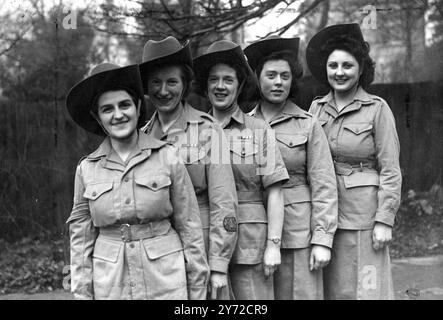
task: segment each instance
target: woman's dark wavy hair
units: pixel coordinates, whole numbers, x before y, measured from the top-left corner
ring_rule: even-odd
[[[165,63],[167,64],[163,64],[155,65],[149,72],[148,77],[152,74],[156,72],[158,70],[165,67],[174,67],[174,66],[179,68],[181,72],[181,77],[184,84],[185,88],[183,95],[183,99],[187,97],[191,89],[194,78],[194,74],[193,69],[189,66],[185,64],[177,64]],[[148,92],[147,88],[145,88],[146,92]]]
[[[264,65],[267,61],[274,60],[284,60],[288,62],[292,75],[292,79],[291,86],[288,98],[294,98],[298,90],[297,79],[301,78],[303,74],[303,68],[301,64],[298,60],[294,60],[294,53],[288,50],[284,50],[282,51],[274,52],[264,57],[262,57],[257,65],[255,72],[259,81],[260,75]]]
[[[325,85],[330,86],[327,78],[326,65],[329,55],[336,49],[345,51],[354,56],[358,63],[360,68],[362,68],[362,73],[359,79],[359,84],[364,90],[374,81],[375,63],[369,55],[370,50],[370,46],[368,42],[364,41],[363,42],[355,39],[347,35],[341,35],[329,39],[320,49],[321,50],[322,64],[325,71],[322,76],[322,79],[318,79]]]
[[[239,86],[247,79],[248,72],[243,66],[238,63],[230,62],[223,59],[212,65],[208,68],[206,73],[200,77],[197,76],[194,89],[197,94],[204,96],[207,92],[207,82],[211,68],[218,64],[225,64],[235,70]],[[242,88],[242,92],[240,92],[237,103],[243,102],[246,92],[250,89],[245,86]]]

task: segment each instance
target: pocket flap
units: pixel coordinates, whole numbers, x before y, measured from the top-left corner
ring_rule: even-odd
[[[85,191],[83,195],[86,198],[91,200],[95,200],[103,194],[113,188],[113,182],[104,182],[102,183],[98,183],[87,185]]]
[[[140,177],[135,179],[136,184],[147,187],[148,188],[154,191],[156,191],[160,189],[170,185],[171,181],[169,177],[164,175],[159,176],[155,176],[149,175],[151,176],[146,176]]]
[[[298,135],[280,134],[276,134],[276,139],[280,142],[291,148],[294,147],[304,144],[307,142],[307,137],[303,135]]]
[[[262,203],[258,204],[252,203],[246,203],[242,204],[239,204],[238,211],[238,223],[267,223],[267,215],[264,207]]]
[[[153,238],[144,239],[143,242],[146,252],[148,256],[151,260],[157,259],[161,257],[178,251],[182,251],[183,249],[182,243],[177,233],[170,233],[170,234]]]
[[[250,156],[254,155],[258,153],[258,144],[252,141],[232,141],[230,146],[230,150],[234,153],[244,158]]]
[[[311,200],[310,188],[306,185],[299,185],[301,186],[297,186],[290,188],[283,188],[284,199],[284,203],[285,205],[293,203],[310,202]]]
[[[364,171],[362,172],[354,172],[350,175],[346,176],[343,176],[344,182],[346,188],[350,188],[362,186],[379,186],[379,177],[378,172],[374,171]]]
[[[371,123],[347,123],[349,124],[344,124],[343,127],[358,135],[360,133],[372,130],[373,126]]]
[[[114,241],[109,241],[102,239],[100,237],[96,240],[93,253],[93,257],[96,258],[114,263],[116,263],[123,243],[119,241],[118,242]]]

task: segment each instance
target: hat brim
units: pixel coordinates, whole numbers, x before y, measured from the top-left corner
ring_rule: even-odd
[[[102,72],[93,75],[77,83],[69,92],[66,99],[66,106],[70,115],[75,122],[84,129],[94,134],[104,136],[105,134],[101,127],[91,114],[94,101],[97,95],[107,91],[111,91],[117,89],[126,89],[137,95],[141,102],[140,109],[140,114],[138,122],[138,128],[142,126],[145,122],[146,106],[140,79],[139,67],[136,65],[129,66]]]
[[[201,96],[206,96],[207,90],[207,79],[210,69],[215,65],[221,63],[231,66],[235,69],[238,68],[242,68],[246,74],[246,79],[241,92],[238,98],[238,103],[241,105],[244,100],[250,95],[250,91],[257,89],[258,91],[258,84],[255,75],[250,67],[240,46],[225,50],[204,54],[194,59],[194,70],[196,83],[195,92]]]
[[[142,80],[142,86],[147,94],[147,88],[148,76],[151,70],[157,66],[164,65],[177,65],[182,64],[187,65],[192,68],[193,66],[192,55],[190,47],[190,42],[188,41],[181,49],[171,54],[166,55],[150,60],[143,62],[139,65],[140,73]]]
[[[337,36],[347,35],[352,38],[360,42],[364,42],[364,40],[359,24],[355,23],[345,24],[334,25],[324,28],[312,37],[307,46],[306,51],[306,58],[307,64],[311,73],[318,81],[323,82],[326,72],[326,59],[325,54],[322,50],[322,47],[328,40]]]
[[[297,61],[298,57],[299,44],[300,40],[299,38],[275,38],[271,39],[265,39],[251,44],[244,49],[244,52],[248,59],[248,62],[251,68],[255,71],[262,58],[268,56],[272,53],[282,51],[288,51],[293,53],[293,57],[294,61]]]

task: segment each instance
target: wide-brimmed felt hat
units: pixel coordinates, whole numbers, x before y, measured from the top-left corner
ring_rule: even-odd
[[[326,53],[322,50],[322,46],[329,40],[338,37],[346,36],[360,42],[365,42],[364,38],[358,23],[351,23],[349,24],[341,24],[329,26],[321,30],[311,38],[307,46],[306,53],[306,61],[311,73],[317,80],[322,81],[324,80],[326,72],[326,59],[327,61]]]
[[[282,38],[276,35],[271,35],[269,37],[251,44],[244,49],[244,52],[247,57],[250,66],[255,72],[258,65],[263,58],[266,57],[275,52],[285,51],[291,54],[294,61],[298,61],[298,54],[299,48],[300,38],[297,37],[293,38]]]
[[[69,113],[72,118],[79,126],[92,133],[99,135],[105,135],[104,131],[91,113],[92,109],[97,97],[101,94],[107,91],[120,90],[127,90],[129,94],[134,94],[141,100],[140,110],[140,114],[137,127],[141,127],[145,121],[145,114],[146,110],[139,69],[138,65],[132,65],[123,67],[110,63],[102,63],[92,69],[89,76],[72,87],[66,98],[66,106]]]
[[[173,65],[182,64],[187,65],[192,68],[192,56],[189,39],[182,45],[175,37],[169,36],[164,39],[159,41],[149,40],[145,43],[142,58],[142,62],[139,66],[142,79],[143,86],[146,90],[147,80],[147,76],[152,68],[159,65],[175,64]]]
[[[205,96],[207,91],[207,80],[210,69],[215,65],[221,63],[231,66],[237,70],[241,69],[246,77],[243,84],[242,90],[238,97],[238,101],[241,107],[244,99],[246,99],[248,94],[258,88],[257,80],[249,65],[245,55],[240,45],[228,40],[221,40],[215,42],[209,46],[205,53],[194,59],[193,63],[196,82],[196,86],[195,90],[198,95]]]

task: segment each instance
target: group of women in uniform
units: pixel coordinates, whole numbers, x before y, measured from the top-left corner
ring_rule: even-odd
[[[96,66],[87,78],[74,86],[67,96],[67,108],[74,121],[88,131],[106,137],[96,151],[81,159],[76,170],[73,209],[68,220],[71,242],[71,289],[77,299],[268,299],[285,300],[314,299],[393,299],[393,293],[388,246],[400,200],[401,176],[399,164],[399,144],[393,114],[384,99],[364,91],[374,78],[374,64],[358,24],[341,24],[324,28],[310,40],[306,52],[307,63],[313,76],[331,88],[326,96],[314,99],[308,113],[291,101],[297,94],[297,79],[303,75],[303,69],[298,58],[299,38],[270,37],[252,44],[244,49],[232,41],[220,40],[209,46],[204,54],[193,59],[188,42],[183,45],[172,36],[159,41],[149,40],[144,47],[141,64],[123,67],[107,63]],[[196,110],[185,101],[190,89],[208,99],[210,107],[207,113]],[[155,110],[150,119],[145,119],[145,95]],[[252,109],[247,102],[249,93],[259,91],[259,99]]]

